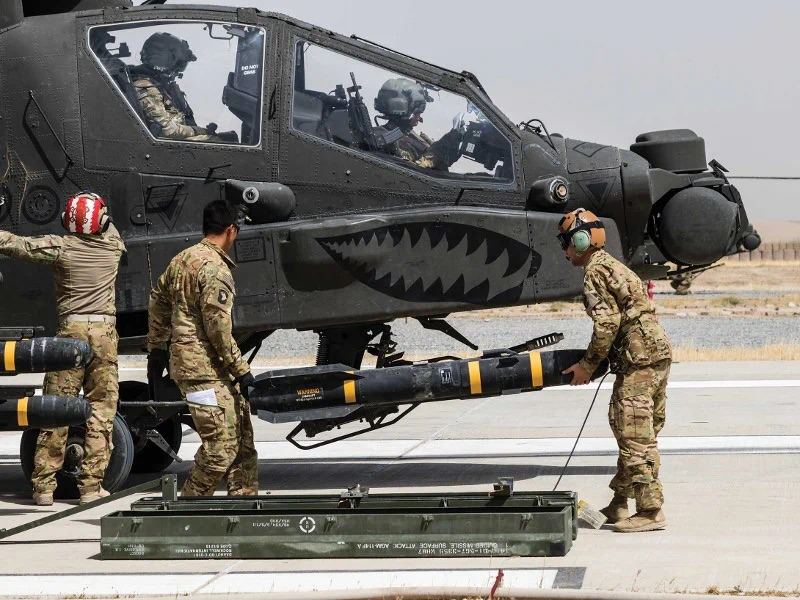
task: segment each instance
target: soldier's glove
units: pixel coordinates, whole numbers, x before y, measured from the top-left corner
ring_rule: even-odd
[[[147,376],[149,381],[152,382],[156,381],[162,377],[164,372],[167,368],[169,363],[169,355],[167,351],[160,349],[154,349],[148,354],[147,365]]]
[[[255,383],[255,379],[251,372],[249,371],[241,376],[236,378],[235,380],[239,387],[241,393],[249,402],[249,387]]]
[[[479,120],[478,116],[471,112],[460,112],[454,116],[452,123],[452,129],[463,135],[467,130],[470,123],[478,122]]]
[[[208,133],[212,135],[216,133],[218,127],[216,123],[211,122],[206,125],[205,129]]]

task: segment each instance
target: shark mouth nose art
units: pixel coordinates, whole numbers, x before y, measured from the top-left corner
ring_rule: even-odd
[[[541,256],[526,244],[494,231],[469,225],[452,223],[422,222],[385,226],[332,237],[316,238],[318,242],[336,262],[364,284],[379,292],[401,300],[416,302],[462,302],[481,305],[514,302],[520,297],[525,279],[536,273],[541,265]]]

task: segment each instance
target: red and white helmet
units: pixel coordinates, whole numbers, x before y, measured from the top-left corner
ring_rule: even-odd
[[[106,231],[110,223],[105,203],[100,196],[91,192],[83,191],[67,199],[65,210],[62,214],[62,224],[66,230],[72,233],[93,234],[100,234]]]

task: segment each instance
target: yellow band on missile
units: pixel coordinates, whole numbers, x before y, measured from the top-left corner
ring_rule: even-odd
[[[345,403],[356,403],[356,391],[355,380],[345,380],[343,385],[345,398]],[[353,374],[353,371],[347,372]]]
[[[482,385],[479,365],[479,361],[473,361],[468,363],[468,369],[470,385],[470,392],[474,395],[482,394]]]
[[[543,370],[541,356],[539,352],[529,352],[532,383],[532,388],[539,388],[543,387]]]
[[[28,427],[28,398],[24,397],[19,400],[17,406],[17,410],[18,426],[23,427]]]
[[[5,343],[4,354],[4,370],[8,372],[15,371],[15,359],[16,341],[8,341]]]

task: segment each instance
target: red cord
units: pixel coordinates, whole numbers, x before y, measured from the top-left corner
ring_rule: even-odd
[[[493,600],[495,593],[501,584],[504,574],[502,569],[499,569],[493,585],[487,600]]]

